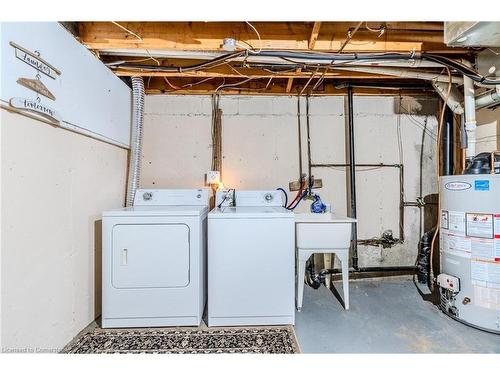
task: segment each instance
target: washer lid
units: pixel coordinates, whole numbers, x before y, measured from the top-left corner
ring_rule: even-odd
[[[293,212],[283,207],[272,207],[244,206],[237,206],[235,207],[226,207],[216,208],[212,210],[209,214],[209,219],[230,218],[273,218],[277,217],[284,218],[294,218]]]
[[[103,212],[103,217],[121,217],[128,216],[126,217],[151,216],[201,216],[206,214],[208,210],[208,206],[186,206],[165,205],[161,206],[134,206],[111,210]]]

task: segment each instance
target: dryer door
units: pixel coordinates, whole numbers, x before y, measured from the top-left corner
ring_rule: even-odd
[[[186,287],[189,283],[190,248],[189,243],[189,227],[185,224],[121,224],[113,226],[112,239],[112,285],[116,288],[123,289],[136,288],[171,288]]]

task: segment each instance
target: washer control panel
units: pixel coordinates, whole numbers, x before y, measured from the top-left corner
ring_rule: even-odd
[[[260,207],[265,206],[279,207],[283,205],[282,193],[274,190],[270,191],[252,190],[236,190],[235,197],[235,206],[256,206]]]

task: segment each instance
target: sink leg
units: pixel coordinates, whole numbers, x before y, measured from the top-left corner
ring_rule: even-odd
[[[297,281],[296,285],[297,287],[297,309],[300,313],[302,306],[303,299],[304,281],[305,273],[306,261],[300,259],[300,256],[298,256],[297,263]]]
[[[343,288],[344,300],[344,305],[346,310],[350,309],[349,308],[349,275],[348,258],[347,253],[348,255],[348,249],[346,252],[342,252],[342,254],[338,254],[341,261],[342,275]]]

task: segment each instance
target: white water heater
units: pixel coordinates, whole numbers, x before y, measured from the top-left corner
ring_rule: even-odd
[[[440,180],[440,205],[441,209],[440,236],[441,274],[437,277],[441,298],[441,309],[450,316],[467,324],[500,334],[500,174],[476,174],[474,175],[464,175],[442,176]]]

